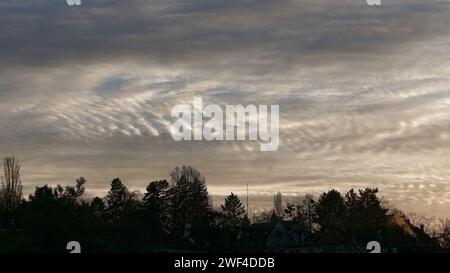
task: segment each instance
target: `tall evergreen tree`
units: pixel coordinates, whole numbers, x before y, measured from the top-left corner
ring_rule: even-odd
[[[122,182],[118,177],[111,182],[111,187],[106,197],[107,208],[106,208],[105,212],[109,217],[113,221],[117,221],[128,212],[133,209],[137,206],[137,202],[134,194],[129,192],[126,186],[122,184]]]
[[[221,205],[221,212],[224,220],[224,224],[227,226],[234,227],[238,226],[242,224],[246,216],[246,211],[244,206],[238,196],[233,193],[230,194],[230,195],[225,198],[225,201],[223,205]]]
[[[143,221],[147,227],[147,239],[154,242],[161,240],[164,233],[163,231],[167,228],[169,224],[168,221],[170,220],[169,209],[170,202],[168,193],[169,191],[169,184],[167,180],[162,180],[158,181],[154,181],[149,184],[146,189],[146,192],[143,199],[143,206],[145,210],[145,218]]]

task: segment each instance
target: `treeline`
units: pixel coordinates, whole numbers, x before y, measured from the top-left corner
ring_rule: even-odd
[[[246,216],[245,208],[237,196],[233,194],[227,198],[220,211],[214,210],[211,205],[204,178],[197,170],[189,166],[177,167],[170,173],[170,180],[153,181],[147,187],[142,199],[137,192],[129,191],[119,178],[112,180],[110,190],[104,198],[96,197],[90,200],[84,198],[86,180],[82,177],[77,179],[74,186],[61,186],[51,187],[47,185],[36,187],[34,193],[29,196],[28,200],[21,198],[20,167],[14,159],[4,162],[5,170],[10,169],[16,170],[14,180],[3,181],[0,196],[0,221],[1,225],[0,242],[0,251],[9,252],[66,252],[66,244],[70,241],[79,241],[84,252],[158,252],[184,250],[190,251],[239,250],[244,240],[236,240],[250,224]]]
[[[406,216],[398,211],[385,208],[377,195],[378,189],[351,190],[344,196],[334,190],[324,193],[316,199],[308,195],[300,201],[283,206],[280,196],[275,198],[274,209],[264,218],[262,214],[252,219],[248,219],[245,207],[237,196],[231,192],[220,208],[212,208],[204,177],[195,169],[189,166],[177,167],[170,173],[170,179],[150,182],[143,196],[128,189],[119,178],[113,179],[106,197],[84,198],[86,179],[78,178],[73,186],[38,186],[26,201],[23,197],[20,176],[20,166],[14,158],[5,158],[4,163],[4,172],[0,194],[0,252],[66,252],[66,244],[70,241],[79,241],[83,252],[162,252],[191,251],[226,252],[261,252],[267,250],[266,240],[275,225],[280,222],[290,227],[288,232],[296,244],[327,243],[365,243],[376,240],[386,246],[417,245],[440,247],[450,247],[450,225],[444,226],[438,237],[426,235],[423,227],[414,226]]]

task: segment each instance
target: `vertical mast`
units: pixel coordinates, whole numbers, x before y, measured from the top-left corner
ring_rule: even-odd
[[[249,201],[248,188],[248,184],[246,184],[247,192],[247,216],[249,219]]]

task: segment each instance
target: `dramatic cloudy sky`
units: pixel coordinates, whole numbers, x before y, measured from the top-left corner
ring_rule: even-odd
[[[25,190],[29,194],[37,184],[69,184],[78,176],[86,176],[91,194],[104,194],[112,178],[121,177],[129,188],[142,190],[150,181],[166,177],[174,166],[188,164],[195,166],[205,175],[210,193],[217,194],[243,191],[247,182],[252,193],[264,195],[280,191],[287,195],[310,193],[317,194],[334,187],[344,191],[352,187],[379,187],[382,195],[392,204],[404,210],[439,216],[450,216],[450,2],[426,0],[384,0],[382,7],[368,7],[365,0],[126,0],[84,0],[81,7],[69,7],[64,0],[1,0],[0,5],[0,154],[16,156],[21,160]],[[228,104],[280,104],[280,144],[278,152],[260,152],[257,143],[237,142],[174,142],[169,134],[170,109],[178,103],[192,103],[194,95],[203,96],[205,103]]]

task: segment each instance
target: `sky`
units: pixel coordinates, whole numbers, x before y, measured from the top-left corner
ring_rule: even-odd
[[[83,0],[82,6],[68,6],[64,0],[2,0],[0,4],[0,155],[15,155],[21,161],[24,190],[28,195],[38,185],[71,184],[79,175],[88,178],[87,190],[91,194],[105,194],[112,179],[118,177],[131,189],[143,191],[150,181],[166,178],[175,166],[192,165],[205,175],[209,192],[217,196],[233,192],[243,195],[247,183],[251,195],[269,196],[280,190],[285,195],[319,194],[332,188],[345,192],[351,188],[377,187],[390,206],[431,216],[450,218],[450,1],[416,0],[383,0],[381,7],[368,6],[365,0],[127,0]],[[195,96],[202,96],[205,104],[274,104],[280,106],[280,146],[276,152],[261,152],[257,143],[245,141],[174,141],[170,135],[171,109],[178,104],[192,104]]]

